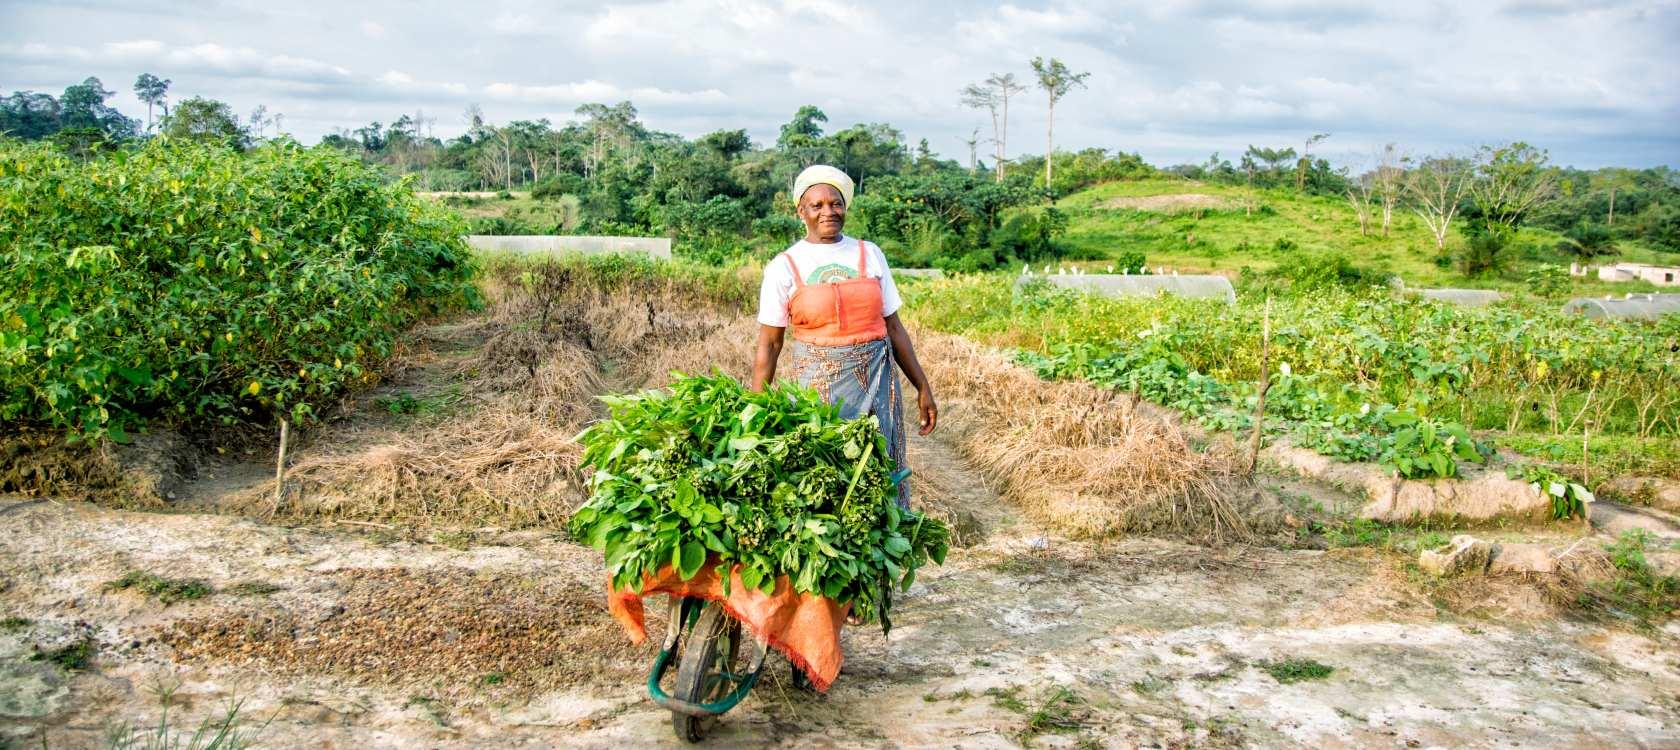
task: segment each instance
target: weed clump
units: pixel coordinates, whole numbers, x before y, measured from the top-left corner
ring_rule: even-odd
[[[44,650],[37,649],[31,660],[48,662],[56,665],[66,671],[79,671],[85,669],[91,662],[94,649],[94,642],[90,639],[84,638],[57,648]]]
[[[1659,621],[1680,613],[1680,576],[1663,575],[1652,568],[1645,556],[1645,549],[1656,537],[1643,529],[1625,531],[1615,542],[1604,547],[1615,574],[1587,588],[1581,595],[1581,603],[1600,607],[1613,614],[1631,618],[1643,625]]]
[[[104,590],[109,591],[131,589],[137,589],[167,605],[180,601],[198,599],[209,595],[214,592],[208,583],[198,579],[174,579],[162,577],[145,571],[131,571],[122,577],[104,584]]]
[[[1335,671],[1334,667],[1326,665],[1309,658],[1292,658],[1274,661],[1268,660],[1259,662],[1258,666],[1280,684],[1291,684],[1304,681],[1325,679]]]

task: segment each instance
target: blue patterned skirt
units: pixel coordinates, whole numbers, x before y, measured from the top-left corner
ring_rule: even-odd
[[[795,340],[792,363],[794,373],[800,385],[816,389],[826,402],[839,405],[843,417],[849,419],[874,415],[885,438],[896,468],[906,467],[906,435],[904,431],[901,388],[889,339],[883,338],[875,341],[843,346],[816,346]],[[903,481],[898,485],[898,504],[903,508],[909,508],[909,481]]]

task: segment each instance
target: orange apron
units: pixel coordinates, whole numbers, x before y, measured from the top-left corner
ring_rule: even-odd
[[[793,336],[796,340],[817,346],[848,346],[882,339],[888,335],[883,313],[883,295],[880,278],[870,278],[866,273],[867,254],[864,242],[858,239],[858,278],[807,286],[789,252],[782,254],[793,273],[796,289],[789,302],[789,318]]]

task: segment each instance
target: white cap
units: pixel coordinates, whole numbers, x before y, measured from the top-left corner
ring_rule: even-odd
[[[854,181],[842,171],[829,165],[813,165],[802,171],[796,179],[792,193],[792,199],[796,205],[800,202],[805,192],[816,185],[821,184],[831,185],[839,191],[846,206],[851,207],[855,186]]]

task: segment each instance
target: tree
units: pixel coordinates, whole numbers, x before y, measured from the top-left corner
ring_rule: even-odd
[[[61,106],[58,99],[49,94],[29,91],[16,91],[10,96],[0,97],[0,134],[27,140],[34,140],[49,137],[61,128]]]
[[[254,135],[259,139],[263,136],[267,126],[270,122],[267,115],[267,106],[258,104],[250,113],[248,123],[248,130],[254,131]]]
[[[88,77],[80,84],[67,87],[59,98],[60,110],[60,124],[62,128],[87,128],[99,130],[108,139],[117,141],[137,134],[139,124],[103,103],[115,92],[104,89],[101,81],[96,77]]]
[[[1344,190],[1344,194],[1355,211],[1360,227],[1361,237],[1368,236],[1371,214],[1373,193],[1375,192],[1376,171],[1356,175]]]
[[[1458,213],[1472,180],[1473,168],[1467,160],[1449,155],[1425,159],[1408,173],[1405,185],[1406,192],[1414,198],[1413,209],[1430,229],[1439,251],[1445,251],[1445,242],[1451,223]]]
[[[1075,86],[1084,87],[1084,81],[1090,76],[1088,72],[1074,73],[1058,59],[1052,58],[1046,63],[1041,57],[1035,57],[1030,63],[1037,77],[1039,85],[1047,94],[1047,146],[1045,160],[1045,187],[1048,191],[1052,187],[1053,141],[1053,123],[1055,104]]]
[[[1007,136],[1009,99],[1015,95],[1026,90],[1025,86],[1017,82],[1013,73],[994,74],[981,83],[968,85],[962,92],[962,103],[970,108],[987,110],[992,119],[994,135],[991,141],[994,147],[994,160],[995,164],[994,179],[1001,182],[1004,178],[1004,165],[1007,160]]]
[[[1321,133],[1310,136],[1306,139],[1297,168],[1296,190],[1300,191],[1304,189],[1307,174],[1313,165],[1310,156],[1310,147],[1330,137],[1330,133]]]
[[[1398,204],[1405,189],[1405,164],[1410,160],[1393,142],[1384,146],[1377,157],[1377,166],[1373,176],[1373,183],[1378,201],[1381,208],[1381,227],[1384,238],[1389,235],[1393,211]]]
[[[630,101],[622,101],[612,106],[596,103],[580,105],[574,112],[586,118],[585,126],[590,136],[591,146],[586,158],[586,178],[593,179],[600,170],[612,146],[622,151],[628,146],[633,136],[640,132],[640,127],[636,122],[637,110]]]
[[[975,128],[971,134],[970,138],[963,142],[967,145],[970,153],[969,168],[969,172],[972,176],[976,171],[977,165],[977,146],[979,141],[978,136],[979,129]]]
[[[1483,146],[1479,151],[1475,178],[1470,185],[1471,199],[1488,230],[1514,231],[1525,218],[1546,203],[1556,198],[1558,193],[1558,171],[1546,165],[1549,158],[1546,151],[1522,142],[1516,142],[1502,147]]]
[[[1615,218],[1616,196],[1619,189],[1633,188],[1637,186],[1637,172],[1626,168],[1606,168],[1599,171],[1592,181],[1597,182],[1608,191],[1608,207],[1606,225],[1611,227],[1615,226]]]
[[[822,137],[823,133],[820,123],[828,123],[828,117],[821,109],[812,105],[802,105],[791,120],[781,126],[777,142],[779,148],[786,150],[809,147]]]
[[[194,97],[177,104],[162,120],[162,133],[168,137],[191,140],[208,140],[226,143],[240,149],[247,145],[248,134],[239,124],[229,105],[213,99]]]
[[[137,78],[133,88],[134,92],[139,100],[147,105],[147,122],[146,129],[149,134],[154,128],[153,112],[154,106],[161,106],[167,116],[166,95],[172,80],[167,79],[160,79],[151,73],[142,73]]]
[[[1245,171],[1251,184],[1258,178],[1262,187],[1274,187],[1283,179],[1285,165],[1296,161],[1296,152],[1292,147],[1279,149],[1257,147],[1250,144],[1243,158]],[[1260,166],[1261,162],[1265,165],[1263,170]]]

